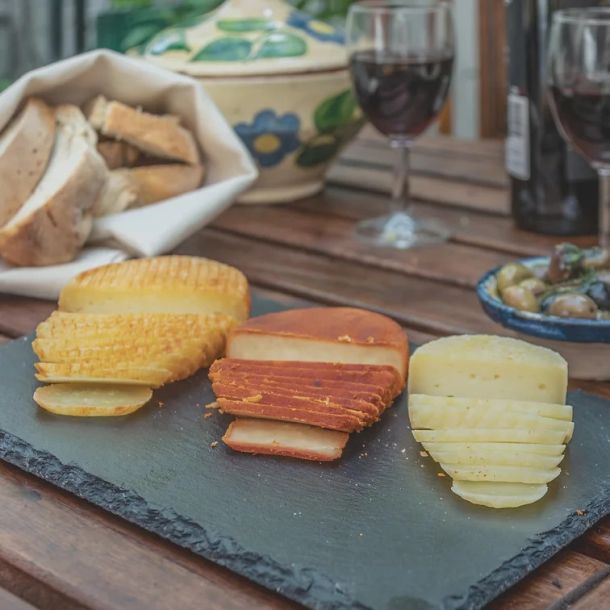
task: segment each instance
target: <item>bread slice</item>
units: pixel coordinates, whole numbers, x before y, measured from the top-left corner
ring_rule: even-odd
[[[130,144],[151,156],[162,159],[168,159],[193,165],[199,164],[200,156],[194,137],[189,131],[181,126],[178,117],[170,115],[156,115],[144,112],[117,101],[110,101],[102,96],[98,96],[89,103],[86,112],[91,125],[102,134]]]
[[[59,310],[72,312],[113,313],[143,312],[172,313],[223,313],[241,322],[249,315],[250,299],[248,283],[244,275],[237,269],[209,259],[184,256],[164,256],[153,258],[132,260],[100,267],[82,273],[65,286],[60,295]]]
[[[204,169],[202,165],[163,164],[165,165],[150,165],[116,170],[116,173],[122,176],[129,183],[136,194],[135,200],[130,207],[140,207],[168,199],[195,190],[201,185],[204,175]]]
[[[30,98],[18,115],[14,118],[0,135],[0,227],[4,226],[18,211],[31,194],[45,172],[55,138],[55,111],[39,98]]]
[[[91,136],[83,126],[86,122],[80,110],[74,105],[61,105],[56,110],[57,125],[54,147],[45,173],[28,200],[0,231],[0,253],[10,264],[39,266],[63,263],[74,259],[90,233],[92,222],[91,210],[106,179],[106,167],[90,140]]]
[[[312,308],[292,310],[269,314],[250,319],[232,332],[228,339],[227,357],[232,358],[256,360],[327,362],[378,365],[388,365],[394,367],[399,374],[403,386],[406,378],[408,358],[408,346],[406,334],[398,324],[383,315],[360,309],[348,308]]]
[[[107,167],[111,170],[126,167],[130,167],[136,164],[141,156],[141,152],[135,147],[126,142],[109,139],[98,142],[97,149],[100,154],[106,163]]]
[[[235,451],[258,454],[282,456],[317,461],[332,461],[340,458],[349,437],[347,433],[321,429],[305,425],[286,422],[279,422],[240,418],[231,423],[222,440]]]
[[[119,213],[136,203],[138,198],[137,187],[133,185],[128,176],[123,173],[123,170],[113,170],[108,172],[107,179],[104,186],[100,192],[92,210],[94,217],[99,217]]]

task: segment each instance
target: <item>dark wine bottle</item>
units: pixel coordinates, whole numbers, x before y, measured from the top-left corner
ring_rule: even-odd
[[[553,12],[560,9],[610,4],[603,0],[507,0],[507,32],[509,55],[509,66],[507,116],[506,165],[510,178],[512,213],[516,223],[520,228],[546,234],[565,235],[593,234],[597,232],[598,181],[595,172],[586,161],[567,145],[556,128],[548,103],[546,77],[546,43]]]

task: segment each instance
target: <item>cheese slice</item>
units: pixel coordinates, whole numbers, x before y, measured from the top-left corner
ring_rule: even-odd
[[[528,414],[569,421],[572,421],[573,409],[570,405],[498,399],[480,399],[457,397],[448,397],[414,394],[409,396],[409,406],[428,407],[436,407],[448,409],[457,408],[467,408],[484,412],[492,410],[499,410],[503,412],[511,412]]]
[[[451,489],[455,494],[472,503],[493,508],[513,508],[533,503],[541,499],[547,492],[548,486],[544,484],[502,483],[465,481],[454,481]]]
[[[408,358],[408,347],[406,334],[399,325],[387,317],[365,310],[350,308],[309,308],[273,313],[250,319],[232,332],[228,339],[227,357],[239,359],[388,365],[394,367],[399,373],[404,384],[406,377]]]
[[[558,467],[546,469],[531,468],[519,466],[477,466],[446,464],[441,463],[440,466],[451,478],[457,481],[479,481],[502,482],[520,483],[529,484],[543,484],[551,481],[558,477],[561,471]]]
[[[441,338],[419,348],[411,358],[409,374],[409,394],[421,394],[491,399],[506,399],[564,404],[567,390],[567,363],[559,354],[548,349],[510,338],[485,335],[465,335]]]
[[[422,442],[423,448],[432,455],[435,452],[447,452],[459,451],[464,452],[484,450],[493,450],[500,449],[517,453],[525,452],[526,453],[549,456],[558,456],[564,453],[566,445],[562,444],[517,443],[467,442]]]
[[[452,429],[420,430],[412,430],[415,440],[422,443],[431,442],[462,442],[473,443],[477,442],[494,443],[519,443],[548,444],[552,445],[563,444],[566,436],[564,431],[542,428],[538,429],[496,428],[454,428]]]
[[[237,451],[250,453],[281,456],[320,461],[331,461],[340,458],[349,437],[347,433],[323,429],[296,423],[240,418],[231,423],[222,439],[228,446]]]
[[[240,322],[249,316],[250,300],[248,283],[245,277],[239,270],[219,262],[203,258],[183,256],[162,256],[152,258],[136,259],[95,268],[82,273],[65,286],[59,297],[59,310],[69,312],[96,313],[167,313],[198,314],[225,313]]]
[[[502,443],[497,443],[496,448],[465,451],[456,450],[438,451],[427,451],[436,462],[447,464],[481,466],[522,466],[531,468],[546,469],[553,468],[559,465],[563,458],[563,455],[550,456],[526,452],[518,452],[508,449],[502,449]]]
[[[419,429],[489,428],[543,429],[561,430],[566,434],[572,430],[571,422],[524,413],[504,411],[499,408],[490,408],[486,410],[474,409],[466,407],[456,407],[446,408],[434,406],[416,405],[409,405],[409,416],[412,428]]]

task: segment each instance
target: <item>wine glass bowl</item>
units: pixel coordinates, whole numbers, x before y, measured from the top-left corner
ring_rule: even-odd
[[[363,1],[351,6],[347,24],[347,42],[350,55],[350,70],[355,96],[364,114],[375,128],[388,138],[391,146],[397,150],[397,160],[392,197],[392,210],[389,215],[361,222],[357,227],[357,234],[368,241],[380,245],[404,249],[420,245],[443,242],[448,236],[448,231],[438,224],[413,218],[409,212],[408,171],[409,149],[414,139],[426,130],[442,110],[450,85],[454,54],[453,30],[450,7],[446,1],[395,2]]]
[[[550,105],[559,130],[565,140],[583,155],[598,172],[600,180],[600,228],[599,243],[604,246],[610,245],[610,8],[586,8],[559,11],[554,14],[548,50],[548,89]]]

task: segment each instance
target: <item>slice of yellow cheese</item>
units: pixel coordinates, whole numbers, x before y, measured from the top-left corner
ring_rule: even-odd
[[[490,399],[488,398],[565,404],[567,385],[567,363],[559,354],[548,349],[510,338],[485,335],[463,335],[442,338],[431,342],[417,349],[410,362],[409,375],[409,393]]]
[[[492,482],[454,481],[451,489],[455,494],[472,503],[493,508],[513,508],[533,503],[541,499],[546,493],[548,489],[546,484],[497,483]]]
[[[455,397],[434,396],[419,394],[409,395],[409,406],[453,408],[469,408],[484,411],[496,409],[506,412],[522,413],[563,420],[572,421],[573,409],[570,405],[500,399],[490,399]]]
[[[457,481],[477,481],[506,482],[532,484],[540,484],[547,483],[555,479],[561,472],[558,467],[546,469],[531,468],[518,466],[509,466],[501,465],[497,466],[461,465],[440,463],[441,468],[453,479]]]

